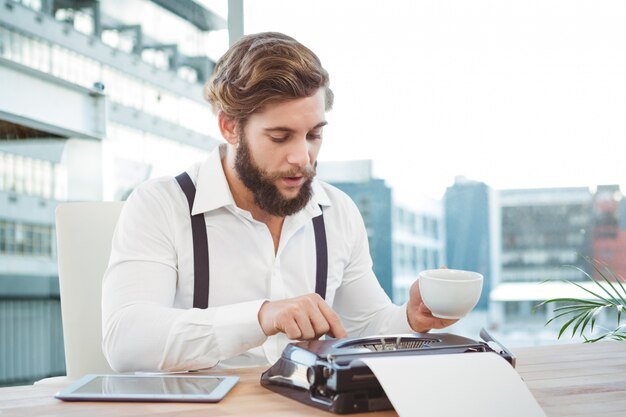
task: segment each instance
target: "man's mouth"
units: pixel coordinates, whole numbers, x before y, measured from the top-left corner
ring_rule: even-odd
[[[288,177],[283,177],[281,178],[284,184],[289,187],[297,187],[301,186],[304,182],[305,178],[304,176],[292,176]]]

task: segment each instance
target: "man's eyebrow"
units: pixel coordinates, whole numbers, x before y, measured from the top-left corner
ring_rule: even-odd
[[[286,127],[276,126],[277,127],[273,127],[265,128],[264,131],[269,132],[269,131],[278,132],[293,132],[294,130],[290,128]],[[327,121],[323,121],[314,126],[311,130],[320,128],[328,124],[328,122]]]

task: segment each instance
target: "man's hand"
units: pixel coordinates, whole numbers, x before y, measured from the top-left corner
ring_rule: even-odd
[[[348,337],[338,316],[318,294],[314,293],[293,298],[265,303],[259,311],[258,316],[263,332],[269,337],[280,332],[285,333],[291,340],[308,340],[317,339],[323,335],[327,334],[332,337],[339,338]]]
[[[433,316],[431,312],[425,304],[423,303],[419,287],[419,280],[417,280],[411,285],[409,296],[409,301],[407,305],[407,316],[409,324],[414,331],[419,332],[425,332],[433,328],[438,329],[447,327],[453,324],[458,320],[441,319]]]

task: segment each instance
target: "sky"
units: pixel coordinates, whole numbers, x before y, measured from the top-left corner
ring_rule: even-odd
[[[245,33],[273,30],[289,34],[315,51],[330,74],[336,104],[328,114],[320,160],[373,159],[374,174],[400,193],[440,198],[457,175],[484,182],[497,189],[618,184],[626,187],[626,1],[489,0],[412,1],[406,0],[298,0],[245,0]]]

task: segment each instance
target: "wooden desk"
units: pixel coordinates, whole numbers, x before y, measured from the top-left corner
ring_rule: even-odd
[[[534,347],[513,349],[518,359],[517,369],[531,391],[545,412],[550,417],[564,416],[622,417],[626,416],[626,342],[606,342],[602,343]]]
[[[626,342],[608,342],[602,343],[523,348],[513,350],[518,358],[517,369],[549,417],[566,416],[621,417],[626,416]],[[204,417],[223,416],[328,416],[332,414],[309,407],[276,394],[260,386],[259,377],[263,369],[252,368],[227,372],[241,377],[241,381],[222,402],[215,404],[163,403],[65,403],[52,397],[64,384],[11,387],[0,389],[0,417],[58,416],[96,417],[103,416],[129,417],[158,416],[200,416]],[[370,414],[353,414],[353,416],[386,417],[398,415],[392,411]]]

